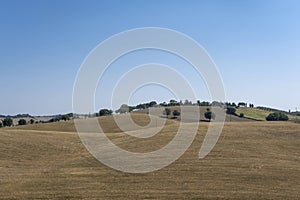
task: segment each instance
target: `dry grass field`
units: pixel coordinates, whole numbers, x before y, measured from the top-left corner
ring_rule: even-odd
[[[201,122],[196,139],[184,155],[175,162],[162,170],[144,174],[130,174],[117,171],[102,164],[91,156],[83,146],[74,128],[72,121],[47,124],[38,124],[9,128],[0,128],[0,199],[299,199],[300,195],[300,124],[289,122],[226,122],[221,138],[211,153],[203,160],[198,159],[198,153],[208,126],[208,122]],[[160,148],[173,138],[179,123],[174,120],[168,120],[165,128],[157,135],[148,139],[139,139],[128,136],[120,132],[110,117],[104,117],[99,119],[110,139],[119,146],[130,151],[145,152]],[[142,125],[146,125],[150,118],[145,115],[136,113],[134,121]]]

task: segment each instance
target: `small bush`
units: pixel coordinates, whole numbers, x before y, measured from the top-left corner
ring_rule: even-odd
[[[283,113],[279,112],[277,112],[269,114],[266,118],[267,121],[288,121],[289,119],[287,115]]]
[[[108,116],[112,115],[113,111],[108,109],[101,109],[99,112],[99,116]]]
[[[242,118],[244,118],[244,113],[240,113],[239,117]]]
[[[3,126],[8,126],[9,127],[13,125],[13,121],[12,118],[8,117],[4,119],[2,123],[3,123]]]
[[[70,117],[67,115],[63,115],[62,114],[61,119],[65,121],[70,120]]]
[[[180,116],[181,113],[177,110],[174,110],[173,113],[174,117],[176,117]]]
[[[18,121],[18,125],[26,125],[27,123],[25,119],[21,119]]]
[[[210,121],[212,120],[210,119],[215,119],[215,114],[210,111],[207,111],[205,114],[205,118],[209,120]]]
[[[163,115],[166,115],[167,117],[171,114],[171,110],[169,108],[165,108],[164,112],[163,110]]]
[[[235,114],[236,110],[234,107],[228,107],[226,113],[229,114]]]

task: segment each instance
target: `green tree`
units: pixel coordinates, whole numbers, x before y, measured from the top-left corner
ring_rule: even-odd
[[[13,125],[13,121],[12,118],[8,117],[4,119],[3,122],[3,126],[12,126]]]
[[[169,106],[174,106],[178,105],[178,102],[176,100],[172,99],[169,101]]]
[[[3,124],[0,120],[0,128],[4,127],[3,126]]]
[[[62,114],[61,119],[65,121],[70,120],[70,117],[67,115],[63,115]]]
[[[18,125],[26,125],[27,123],[25,119],[21,119],[18,121]]]
[[[243,102],[239,102],[238,105],[238,107],[247,107],[247,103]]]
[[[113,111],[108,109],[101,109],[99,112],[99,116],[107,116],[112,115]]]
[[[30,119],[30,124],[33,124],[35,122],[34,119]]]
[[[167,116],[167,117],[171,114],[171,110],[169,108],[165,108],[163,112],[163,114]]]
[[[235,114],[236,110],[234,107],[228,107],[226,111],[227,114],[233,114],[231,115]]]
[[[212,120],[210,119],[215,119],[215,114],[210,111],[206,111],[208,112],[205,112],[205,118],[209,120],[210,121]]]
[[[270,114],[266,117],[267,122],[268,121],[288,121],[289,119],[287,115],[283,113],[279,112],[275,112]]]
[[[157,105],[157,102],[155,101],[151,101],[149,104],[150,107],[153,107]]]
[[[181,113],[177,110],[174,110],[173,113],[173,115],[176,119],[179,115],[180,116]]]
[[[240,113],[239,117],[242,118],[244,118],[244,113]]]
[[[136,108],[132,106],[128,106],[127,104],[122,104],[120,108],[114,112],[118,113],[122,113],[121,114],[130,112],[134,109]]]
[[[190,104],[189,100],[186,99],[184,103],[184,105],[189,105]]]

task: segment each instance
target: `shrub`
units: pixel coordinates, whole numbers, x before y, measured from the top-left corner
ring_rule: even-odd
[[[267,121],[288,121],[289,119],[287,115],[283,113],[279,112],[277,112],[269,114],[266,118]]]
[[[26,125],[27,123],[25,119],[21,119],[18,121],[18,125]]]
[[[112,115],[113,111],[108,109],[101,109],[99,112],[99,116],[107,116]]]
[[[240,113],[239,117],[242,118],[244,118],[244,113]]]
[[[67,115],[63,115],[62,114],[61,119],[65,121],[70,120],[70,117]]]
[[[215,114],[210,111],[207,111],[205,114],[205,118],[209,120],[210,121],[212,120],[210,119],[215,119]]]
[[[228,107],[226,111],[227,114],[235,114],[236,110],[234,107]]]
[[[56,122],[60,121],[60,118],[56,117],[55,118],[51,118],[48,122],[53,123],[51,122]]]
[[[163,115],[166,115],[167,117],[171,114],[171,110],[169,108],[165,108],[163,112]]]
[[[127,104],[122,104],[120,108],[114,112],[122,114],[130,112],[136,108],[132,106],[128,106]]]
[[[174,117],[176,117],[180,116],[181,113],[177,110],[174,110],[173,113]]]
[[[12,118],[7,117],[7,119],[6,117],[3,121],[3,126],[12,126],[13,125],[13,121]]]

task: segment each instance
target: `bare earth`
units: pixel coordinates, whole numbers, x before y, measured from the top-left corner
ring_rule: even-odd
[[[227,122],[221,138],[211,153],[203,160],[198,159],[198,154],[209,123],[201,122],[197,136],[192,145],[181,158],[169,166],[161,170],[145,174],[128,174],[114,170],[102,164],[91,156],[83,146],[73,128],[72,121],[49,124],[35,125],[29,125],[22,128],[10,128],[0,129],[0,199],[153,199],[288,199],[299,199],[300,195],[300,124],[289,122]],[[113,133],[107,133],[114,143],[125,149],[138,152],[145,152],[157,149],[168,143],[173,137],[177,127],[176,123],[170,121],[160,134],[145,140],[127,136],[112,127]],[[102,122],[105,126],[107,118],[103,118]]]

